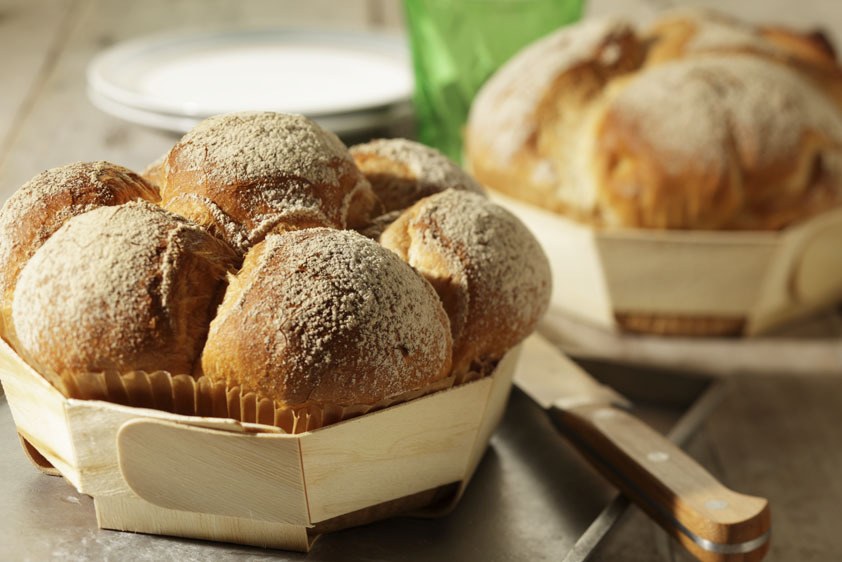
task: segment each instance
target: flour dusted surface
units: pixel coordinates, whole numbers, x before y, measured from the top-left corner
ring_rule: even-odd
[[[420,388],[446,374],[441,367],[450,361],[446,319],[432,287],[393,254],[355,232],[317,228],[269,236],[253,251],[260,252],[256,267],[244,278],[234,282],[245,284],[235,303],[224,303],[218,318],[213,323],[205,352],[214,347],[213,355],[237,353],[246,361],[256,357],[242,373],[228,375],[229,385],[241,382],[230,377],[242,377],[246,387],[292,405],[306,402],[367,403]],[[215,367],[203,359],[204,373],[214,378]]]
[[[530,333],[549,304],[550,274],[548,261],[538,243],[525,226],[507,211],[477,194],[454,190],[448,190],[419,201],[386,230],[381,237],[381,242],[406,260],[431,282],[436,289],[449,315],[453,338],[453,372],[459,377],[490,361],[496,360]]]
[[[325,131],[303,116],[268,112],[264,113],[240,113],[221,115],[204,120],[182,138],[178,145],[180,162],[191,162],[210,178],[221,184],[254,181],[283,174],[318,183],[337,183],[339,179],[336,167],[331,165],[331,159],[348,160],[347,151],[339,139],[333,134]]]
[[[48,170],[37,175],[15,192],[5,204],[0,212],[0,263],[5,264],[6,269],[15,268],[6,263],[16,252],[28,257],[69,218],[102,206],[117,205],[139,197],[155,202],[158,197],[156,191],[129,170],[103,161],[93,162],[79,162]],[[10,275],[0,275],[0,283],[11,282]],[[28,227],[38,225],[34,233]],[[7,286],[0,286],[4,293]]]
[[[173,302],[173,288],[182,281],[175,277],[184,274],[185,252],[195,251],[196,240],[209,239],[208,235],[187,221],[145,202],[132,202],[121,206],[101,208],[71,219],[35,253],[21,274],[14,297],[13,316],[19,340],[30,357],[45,362],[49,373],[60,375],[64,373],[112,370],[159,369],[176,373],[191,372],[190,343],[177,328],[177,317],[182,313],[190,323],[196,312],[176,310],[185,303]],[[137,364],[152,359],[152,364]],[[198,317],[191,322],[203,322]]]
[[[743,55],[727,57],[703,56],[664,64],[639,73],[618,93],[608,110],[615,117],[635,128],[645,143],[659,151],[661,164],[679,176],[687,167],[721,166],[728,161],[730,152],[735,149],[742,164],[749,169],[763,166],[777,159],[784,159],[796,149],[807,127],[842,143],[842,118],[826,97],[786,67]]]
[[[457,278],[464,279],[465,289],[481,297],[481,301],[468,305],[494,311],[488,316],[494,318],[495,323],[517,324],[524,318],[539,317],[539,311],[547,305],[550,276],[547,261],[538,243],[525,226],[508,211],[475,194],[449,190],[425,201],[412,223],[430,226],[423,231],[423,244],[436,247],[442,255],[446,255],[453,271],[459,272]],[[424,251],[422,245],[415,247],[415,251]]]

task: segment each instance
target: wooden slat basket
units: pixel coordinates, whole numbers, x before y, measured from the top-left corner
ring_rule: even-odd
[[[188,416],[97,401],[66,398],[25,363],[5,342],[0,341],[0,376],[14,420],[31,458],[47,472],[58,471],[80,492],[93,496],[99,528],[196,538],[294,550],[307,551],[320,533],[360,524],[413,509],[427,508],[427,514],[443,513],[454,506],[471,477],[505,408],[518,351],[510,351],[490,376],[313,431],[293,435],[280,432],[279,428],[224,419]]]
[[[780,231],[662,231],[631,229],[602,231],[492,191],[493,200],[515,213],[533,232],[549,256],[553,275],[552,309],[610,329],[618,329],[618,317],[634,315],[663,315],[737,321],[743,335],[761,334],[797,317],[805,315],[842,300],[842,207],[829,211]]]

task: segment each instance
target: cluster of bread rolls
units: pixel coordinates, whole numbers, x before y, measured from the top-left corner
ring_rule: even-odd
[[[106,162],[73,164],[41,173],[12,196],[0,212],[1,309],[2,336],[41,374],[67,393],[66,379],[91,373],[167,372],[202,377],[253,393],[287,407],[371,404],[419,390],[452,375],[458,382],[483,373],[532,330],[549,303],[549,265],[537,242],[517,219],[485,199],[479,185],[441,154],[407,140],[381,140],[347,149],[338,138],[302,116],[273,113],[244,113],[219,116],[202,122],[141,176]]]
[[[472,172],[485,185],[588,224],[619,228],[775,230],[842,203],[842,73],[831,47],[820,34],[801,34],[778,27],[751,26],[724,16],[696,11],[682,11],[666,15],[642,32],[621,21],[586,21],[551,34],[520,52],[484,85],[472,107],[466,134],[466,151]]]

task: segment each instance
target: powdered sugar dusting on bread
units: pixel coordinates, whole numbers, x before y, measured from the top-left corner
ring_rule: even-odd
[[[412,192],[405,195],[411,204],[422,197],[451,188],[480,193],[485,192],[476,180],[448,158],[438,151],[423,144],[405,139],[379,139],[351,147],[350,152],[366,175],[371,179],[371,173],[378,174],[375,163],[372,170],[365,166],[365,157],[371,155],[401,164],[408,170],[408,177],[400,179],[414,180]],[[377,185],[372,181],[375,191],[379,194]]]
[[[12,283],[23,261],[30,256],[63,224],[72,217],[103,206],[117,205],[133,199],[142,198],[153,202],[158,200],[157,191],[128,169],[103,161],[74,163],[42,172],[18,189],[6,202],[0,212],[0,260],[4,273],[0,277],[0,294],[5,293]],[[31,228],[37,224],[37,230]]]
[[[364,177],[356,168],[345,146],[335,135],[304,116],[269,112],[223,114],[203,121],[181,139],[170,152],[166,164],[167,181],[163,192],[165,204],[185,193],[196,193],[213,202],[219,209],[245,229],[248,245],[256,243],[276,225],[282,231],[293,225],[345,228],[351,202],[358,191],[371,189]],[[226,239],[230,244],[240,247],[240,240]],[[186,216],[198,219],[187,208]]]
[[[536,107],[558,75],[575,66],[591,60],[603,46],[608,46],[612,56],[617,57],[616,47],[612,49],[614,39],[628,32],[628,24],[613,20],[590,20],[571,27],[562,29],[528,46],[497,71],[478,93],[472,105],[469,120],[472,131],[471,137],[482,140],[496,157],[507,163],[535,132],[538,125],[534,116]]]
[[[90,370],[133,370],[140,367],[135,364],[138,355],[161,350],[159,369],[173,369],[165,354],[173,355],[173,347],[182,344],[169,320],[178,313],[172,308],[171,293],[182,272],[184,253],[196,251],[202,240],[213,240],[206,232],[185,220],[146,202],[132,202],[120,206],[100,208],[71,219],[35,253],[22,272],[14,295],[13,316],[18,337],[26,353],[37,362],[43,360],[47,373],[76,372]],[[188,372],[194,358],[182,357],[175,363],[183,366],[181,372]],[[63,345],[64,356],[56,357],[56,345]]]
[[[549,272],[545,255],[531,232],[509,211],[476,195],[449,190],[439,195],[428,198],[419,209],[414,221],[438,226],[425,232],[425,241],[440,246],[445,254],[449,255],[454,269],[465,269],[467,281],[493,287],[501,301],[482,303],[483,306],[498,306],[503,309],[530,317],[546,306],[546,299],[534,297],[530,290],[541,286],[549,294]],[[507,322],[517,321],[512,317],[503,315]]]
[[[658,27],[665,27],[680,22],[685,22],[692,27],[693,31],[683,48],[684,53],[698,53],[719,50],[743,50],[772,55],[777,55],[783,52],[778,46],[764,38],[760,33],[757,27],[716,12],[698,8],[684,8],[674,10],[663,16],[658,22]]]
[[[117,204],[136,197],[143,197],[150,201],[156,201],[158,197],[153,187],[145,183],[135,174],[126,168],[103,161],[95,162],[78,162],[51,169],[39,174],[26,183],[9,198],[0,212],[0,227],[3,235],[0,239],[0,244],[7,242],[5,234],[8,229],[25,220],[30,214],[42,212],[51,205],[56,205],[55,212],[65,216],[74,216],[92,208]],[[121,193],[121,187],[129,191],[128,186],[134,189],[128,194]],[[57,201],[60,197],[66,201]]]
[[[408,212],[410,216],[408,228],[412,241],[407,253],[409,263],[421,268],[422,273],[448,279],[458,284],[464,293],[459,299],[464,305],[466,318],[453,320],[454,325],[460,326],[461,334],[454,334],[454,363],[484,360],[485,356],[459,357],[460,352],[496,354],[496,358],[529,334],[549,304],[551,281],[548,261],[538,242],[525,226],[510,212],[473,193],[449,190],[422,200]],[[448,261],[448,272],[431,271],[426,267],[431,249]],[[384,241],[389,239],[388,231],[384,236]],[[396,222],[396,229],[403,226]]]
[[[449,361],[449,342],[446,317],[431,286],[395,255],[355,232],[316,228],[269,236],[252,252],[260,252],[256,268],[243,267],[249,278],[234,281],[245,285],[234,303],[223,303],[220,316],[213,322],[205,353],[217,344],[219,335],[231,329],[250,333],[254,352],[266,361],[264,372],[228,374],[228,384],[242,383],[246,388],[291,404],[309,402],[365,403],[417,389],[447,374],[441,370]],[[204,360],[205,375],[219,376]]]
[[[767,165],[777,159],[784,159],[798,146],[805,129],[817,131],[842,144],[842,118],[825,96],[784,66],[747,56],[734,55],[727,58],[704,56],[672,62],[645,70],[624,84],[619,84],[616,96],[608,109],[609,117],[634,128],[646,144],[657,149],[661,164],[677,175],[688,168],[697,169],[704,166],[720,166],[729,159],[729,152],[734,149],[744,165],[750,168]]]
[[[180,163],[190,162],[220,184],[245,183],[286,174],[290,176],[302,178],[309,182],[336,184],[339,179],[334,160],[348,160],[347,150],[336,135],[322,129],[312,121],[300,115],[265,112],[261,113],[236,113],[217,116],[204,120],[182,138],[173,150],[178,150]]]

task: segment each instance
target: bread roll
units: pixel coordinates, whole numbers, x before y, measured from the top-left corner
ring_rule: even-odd
[[[239,273],[232,278],[217,317],[213,320],[201,363],[205,376],[259,394],[291,409],[317,405],[364,405],[424,387],[449,375],[451,363],[451,342],[447,317],[431,286],[395,255],[355,232],[317,228],[266,236],[265,240],[250,250]]]
[[[21,272],[12,304],[13,320],[23,357],[60,389],[68,377],[95,372],[168,371],[174,374],[191,374],[198,358],[226,276],[236,260],[234,251],[195,225],[142,200],[118,206],[95,209],[71,219],[37,250]]]
[[[495,361],[534,330],[538,321],[548,307],[551,287],[549,263],[539,244],[525,226],[512,214],[477,194],[463,191],[448,190],[421,200],[401,215],[381,236],[381,245],[394,251],[427,279],[437,291],[448,314],[453,337],[453,372],[458,377],[475,370],[484,371],[484,364]]]
[[[363,224],[378,211],[379,203],[369,184],[354,164],[345,147],[337,137],[303,116],[267,112],[227,114],[206,119],[185,135],[170,151],[163,166],[164,181],[161,190],[164,207],[196,221],[243,253],[269,233],[319,226],[338,228],[352,227]]]
[[[0,211],[0,324],[0,334],[15,347],[16,342],[12,320],[12,298],[20,271],[35,252],[70,218],[100,207],[119,205],[137,199],[156,202],[159,197],[156,189],[136,174],[121,166],[100,161],[74,163],[42,172],[25,184],[8,199]]]
[[[697,29],[715,29],[694,35],[696,43],[687,41],[687,21],[679,18],[656,27],[650,36],[636,33],[620,22],[587,22],[564,29],[532,45],[511,60],[481,89],[470,112],[466,148],[471,167],[481,183],[548,209],[596,226],[668,229],[778,229],[842,202],[842,117],[823,81],[805,77],[831,56],[817,47],[782,47],[781,33],[758,31],[755,35],[734,25],[716,21],[699,23]]]
[[[419,143],[405,139],[378,139],[373,141],[351,147],[350,152],[357,165],[371,184],[374,191],[382,203],[385,212],[402,211],[424,197],[450,189],[464,190],[482,194],[484,190],[473,178],[445,156],[436,150]]]

